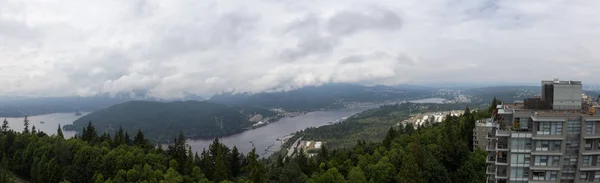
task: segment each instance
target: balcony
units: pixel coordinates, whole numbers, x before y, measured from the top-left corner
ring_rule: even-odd
[[[506,168],[498,168],[496,173],[496,177],[499,178],[505,178],[507,177],[507,173]]]
[[[486,151],[496,151],[495,146],[495,144],[487,144],[486,147]]]
[[[498,142],[497,144],[497,148],[495,149],[503,151],[508,151],[508,143]]]
[[[487,161],[486,159],[487,163],[495,163],[496,161],[496,157],[494,156],[488,156]]]
[[[494,173],[495,175],[496,170],[496,166],[494,165],[489,165],[487,168],[487,169],[486,173],[489,174],[493,175]]]
[[[600,150],[584,150],[581,154],[585,156],[590,155],[600,155]]]
[[[490,175],[488,175],[487,178],[487,183],[496,183],[496,180],[494,176]]]
[[[507,159],[507,157],[498,157],[497,161],[495,162],[498,164],[508,164]]]
[[[600,134],[587,134],[583,133],[585,134],[580,134],[582,135],[584,139],[600,139]]]
[[[595,165],[590,166],[582,166],[580,167],[580,171],[600,171],[600,165]]]
[[[496,135],[496,136],[501,137],[509,137],[511,133],[510,131],[501,130],[497,130]]]
[[[487,134],[487,138],[489,139],[493,139],[496,138],[495,132],[493,131],[489,131]]]

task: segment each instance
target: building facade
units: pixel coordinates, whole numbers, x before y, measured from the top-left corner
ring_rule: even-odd
[[[493,124],[492,130],[488,134],[486,148],[488,152],[487,162],[488,166],[486,171],[488,183],[571,183],[600,182],[600,116],[588,109],[593,107],[581,102],[581,82],[564,82],[555,80],[552,87],[547,87],[550,82],[542,81],[542,97],[524,103],[506,104],[498,106],[492,118]],[[571,102],[577,100],[580,102]]]
[[[475,149],[478,147],[483,150],[485,150],[487,146],[488,143],[487,138],[488,140],[488,134],[492,132],[495,128],[496,127],[491,118],[490,119],[486,119],[480,120],[476,123],[476,126],[473,131],[473,147],[471,148]]]

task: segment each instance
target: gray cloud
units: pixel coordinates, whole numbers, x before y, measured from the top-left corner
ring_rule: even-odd
[[[361,12],[349,11],[343,11],[336,14],[329,19],[327,23],[327,28],[331,34],[338,35],[346,35],[358,32],[362,30],[393,30],[398,29],[402,26],[402,22],[399,16],[396,12],[384,10],[380,10],[378,11],[365,13]]]
[[[534,80],[557,77],[595,82],[594,75],[600,67],[600,55],[595,52],[600,49],[600,2],[559,0],[551,2],[478,0],[386,1],[382,0],[330,1],[243,1],[217,0],[199,1],[119,0],[91,1],[64,0],[60,1],[0,1],[0,95],[50,96],[81,95],[85,96],[121,92],[143,93],[162,98],[177,98],[187,94],[207,96],[223,91],[256,92],[287,89],[330,82],[349,82],[369,84],[389,84],[430,82]]]

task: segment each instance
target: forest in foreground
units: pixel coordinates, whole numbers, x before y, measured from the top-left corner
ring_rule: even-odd
[[[49,136],[42,132],[27,128],[19,132],[3,124],[0,135],[0,155],[1,159],[0,174],[0,182],[13,182],[15,176],[33,183],[80,182],[106,183],[137,182],[151,183],[210,182],[284,182],[288,183],[301,182],[325,183],[332,182],[399,182],[406,183],[469,182],[476,183],[485,182],[486,152],[478,149],[472,150],[472,135],[476,120],[489,115],[489,111],[481,110],[474,115],[466,109],[465,114],[459,117],[448,116],[445,122],[420,126],[416,129],[399,126],[390,127],[384,139],[379,142],[358,141],[352,148],[329,150],[325,145],[316,156],[309,157],[302,153],[296,153],[291,157],[284,157],[278,153],[267,159],[262,159],[253,150],[247,154],[240,154],[236,147],[228,147],[222,144],[216,139],[210,147],[202,152],[193,153],[185,141],[185,137],[182,133],[167,147],[153,146],[140,130],[133,138],[121,129],[112,137],[107,134],[99,134],[90,122],[81,135],[70,139],[65,140],[59,127],[57,135]]]

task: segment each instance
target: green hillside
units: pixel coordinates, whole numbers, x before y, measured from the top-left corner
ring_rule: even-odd
[[[223,105],[204,101],[184,101],[164,103],[162,102],[137,101],[131,101],[97,111],[86,115],[74,122],[74,128],[80,131],[90,120],[96,127],[99,133],[105,132],[113,134],[121,127],[130,134],[134,134],[139,128],[152,140],[163,141],[172,139],[182,130],[187,137],[210,138],[217,136],[233,134],[241,131],[245,128],[251,126],[246,115],[240,110]]]

